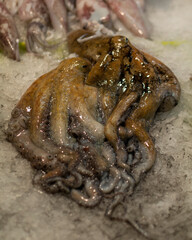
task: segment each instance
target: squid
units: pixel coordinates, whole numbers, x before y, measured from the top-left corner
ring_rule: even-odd
[[[51,22],[53,27],[56,31],[58,33],[63,36],[65,36],[67,32],[68,27],[67,18],[67,10],[65,4],[63,0],[44,0],[45,3],[49,11],[50,19],[51,17]]]
[[[4,5],[3,3],[0,3],[0,49],[10,58],[18,61],[20,60],[19,49],[19,36],[18,31],[13,18],[8,10]]]
[[[123,0],[125,1],[119,0],[106,0],[107,3],[112,12],[116,14],[117,18],[122,22],[125,27],[137,36],[145,38],[149,38],[149,31],[147,23],[142,10],[140,6],[142,5],[142,2],[138,1],[137,3],[133,0]]]
[[[46,7],[44,3],[40,0],[24,0],[18,12],[19,16],[22,21],[27,21],[28,23],[26,41],[26,46],[28,51],[37,53],[41,51],[47,47],[48,45],[46,42],[46,36],[49,19],[48,12]]]

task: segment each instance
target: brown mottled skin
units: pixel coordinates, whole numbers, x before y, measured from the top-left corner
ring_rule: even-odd
[[[92,207],[99,203],[102,197],[109,195],[113,198],[113,202],[108,208],[106,214],[111,216],[113,209],[123,200],[124,194],[128,195],[132,194],[134,186],[138,183],[144,173],[153,166],[156,154],[154,144],[147,130],[151,123],[157,110],[167,111],[177,104],[180,96],[180,86],[175,76],[166,66],[156,59],[138,50],[123,36],[117,36],[111,37],[107,36],[97,37],[91,32],[80,30],[69,34],[68,39],[69,51],[77,53],[79,57],[64,60],[53,70],[37,79],[25,93],[13,111],[7,131],[8,140],[12,142],[20,153],[26,158],[30,160],[33,167],[42,170],[43,174],[39,180],[46,191],[53,192],[63,191],[70,194],[71,198],[83,206]]]
[[[76,53],[81,57],[87,58],[92,62],[93,66],[86,81],[86,84],[100,88],[105,92],[104,97],[102,100],[103,111],[107,110],[107,115],[104,132],[106,137],[116,151],[117,156],[120,155],[120,163],[125,166],[127,156],[124,148],[121,139],[129,138],[135,136],[141,144],[140,149],[143,154],[144,161],[136,167],[132,169],[131,173],[137,183],[140,179],[141,175],[151,168],[155,160],[155,149],[154,144],[146,129],[148,128],[154,118],[155,114],[157,110],[164,111],[168,111],[178,103],[180,95],[180,86],[176,77],[168,67],[155,58],[135,48],[126,37],[120,36],[108,37],[110,36],[94,36],[94,33],[84,30],[79,30],[71,33],[68,37],[68,42],[69,50]],[[122,119],[125,119],[125,127],[121,126]],[[107,104],[105,97],[108,94]],[[126,169],[131,168],[127,165]]]

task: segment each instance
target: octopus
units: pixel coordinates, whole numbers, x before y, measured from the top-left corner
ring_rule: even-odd
[[[24,94],[12,112],[7,131],[7,139],[13,144],[23,157],[28,159],[31,163],[32,167],[38,169],[41,173],[38,182],[45,191],[52,193],[63,192],[79,204],[85,207],[94,207],[107,197],[113,199],[106,210],[106,215],[111,216],[117,205],[121,204],[126,196],[130,196],[133,192],[135,187],[152,167],[156,158],[156,152],[153,140],[148,132],[157,111],[168,111],[178,104],[180,93],[180,86],[177,79],[171,70],[157,59],[135,48],[125,36],[96,36],[94,32],[82,29],[72,32],[68,37],[68,47],[71,52],[76,53],[76,57],[65,59],[56,68],[37,79]]]
[[[27,51],[37,54],[41,54],[45,51],[52,51],[62,44],[67,37],[67,33],[75,29],[84,28],[110,35],[120,30],[125,29],[131,32],[138,37],[150,38],[149,26],[144,15],[144,10],[145,4],[144,0],[127,0],[123,1],[119,0],[51,0],[0,0],[0,48],[9,58],[20,61],[19,44],[20,43],[25,46]],[[25,27],[26,36],[19,36],[17,27],[14,19],[15,17],[21,21]]]

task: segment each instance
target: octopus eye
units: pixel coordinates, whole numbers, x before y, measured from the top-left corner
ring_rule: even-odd
[[[48,160],[52,160],[53,158],[53,156],[52,155],[48,155]]]
[[[81,71],[85,73],[87,73],[90,69],[90,65],[86,63],[83,65],[81,65]]]
[[[128,43],[129,39],[128,41],[128,38],[125,38],[125,42]]]

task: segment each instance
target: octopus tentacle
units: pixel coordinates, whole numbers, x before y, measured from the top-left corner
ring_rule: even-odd
[[[131,130],[121,126],[119,126],[118,130],[118,134],[121,139],[124,140],[125,140],[132,137],[133,136],[133,132]]]
[[[92,177],[93,176],[93,172],[86,168],[80,163],[76,168],[77,172],[84,176]]]
[[[7,138],[10,141],[14,141],[16,136],[22,131],[27,129],[28,121],[28,117],[26,117],[21,109],[17,108],[15,108],[12,112],[12,116],[11,120],[8,125],[8,129],[6,130]]]
[[[132,113],[126,120],[125,124],[126,128],[131,130],[132,131],[134,136],[138,139],[139,143],[139,147],[142,154],[143,161],[138,163],[136,167],[132,170],[132,175],[137,183],[139,182],[141,175],[147,171],[153,166],[156,156],[156,152],[154,144],[149,134],[145,129],[147,122],[152,120],[154,116],[154,115],[158,108],[160,103],[158,97],[152,93],[145,96],[141,97],[139,107],[135,109]],[[143,119],[146,121],[141,121]]]
[[[46,128],[46,123],[48,120],[48,116],[44,109],[49,109],[49,104],[51,93],[51,85],[53,81],[52,77],[53,73],[54,72],[49,72],[45,77],[39,84],[38,88],[35,92],[33,98],[32,108],[31,112],[30,133],[31,140],[38,146],[42,147],[45,151],[50,151],[50,145],[52,146],[53,144],[48,144],[49,140],[44,141],[46,137],[47,139],[46,133],[47,129]]]
[[[125,170],[120,170],[120,173],[121,177],[117,184],[116,185],[115,192],[115,196],[112,202],[108,207],[105,214],[108,216],[112,216],[112,214],[114,210],[123,200],[125,196],[130,195],[132,194],[135,186],[135,181],[131,175],[127,174]],[[127,190],[128,188],[128,192]]]
[[[69,122],[68,116],[70,111],[73,107],[79,109],[79,105],[78,101],[82,101],[78,95],[78,94],[83,98],[82,94],[84,78],[89,70],[90,66],[90,62],[86,60],[79,58],[73,58],[62,62],[59,66],[57,70],[57,77],[55,80],[55,85],[54,90],[52,95],[52,99],[51,110],[52,114],[50,118],[51,131],[51,135],[55,142],[60,145],[70,146],[70,141],[68,133],[68,120]],[[86,108],[85,102],[81,107],[83,111]],[[75,98],[77,98],[74,107],[72,104]],[[78,112],[73,113],[77,119],[78,117]],[[72,65],[74,67],[68,67]],[[69,95],[72,97],[69,99]],[[82,118],[83,119],[84,115],[83,117],[81,113]],[[90,112],[89,115],[90,117]]]
[[[75,171],[71,171],[70,173],[71,175],[67,178],[62,178],[62,182],[68,187],[75,188],[79,188],[82,184],[83,180],[81,174],[79,174],[79,173]]]
[[[88,180],[87,180],[85,184],[85,192],[87,195],[88,196],[83,195],[80,191],[73,189],[72,188],[71,195],[72,199],[79,203],[81,205],[87,207],[92,207],[96,205],[100,202],[101,198],[101,195],[97,187],[94,183],[94,181]]]
[[[48,179],[41,181],[41,185],[45,191],[52,193],[63,192],[69,193],[70,191],[70,189],[64,184],[63,183],[62,177],[57,176],[57,177],[48,178]]]
[[[68,141],[67,139],[68,135],[67,131],[68,119],[68,100],[70,75],[74,80],[74,72],[72,68],[70,74],[68,71],[64,71],[65,67],[67,69],[70,61],[74,65],[76,60],[72,59],[73,60],[70,59],[65,62],[63,60],[55,71],[57,77],[55,78],[54,79],[54,87],[52,92],[50,108],[51,108],[50,125],[50,134],[55,143],[59,145],[68,145]],[[76,65],[75,69],[77,70],[78,66]],[[62,94],[65,89],[66,93]],[[64,124],[62,124],[62,121],[64,121]],[[56,86],[58,85],[59,87]]]
[[[51,97],[51,113],[52,113],[50,117],[50,130],[51,136],[55,143],[59,145],[63,145],[67,146],[69,145],[68,138],[68,95],[67,93],[63,93],[65,88],[67,88],[65,80],[67,80],[64,75],[63,77],[60,81],[60,78],[55,79],[54,90]]]
[[[118,126],[123,115],[132,104],[136,101],[138,97],[138,93],[134,92],[128,93],[128,91],[125,95],[119,102],[116,106],[112,113],[108,119],[104,130],[106,138],[107,138],[114,148],[117,155],[117,162],[118,166],[123,167],[121,168],[127,169],[128,172],[130,169],[129,165],[126,163],[125,163],[127,159],[127,153],[125,149],[124,148],[122,143],[119,143],[118,132]]]
[[[108,119],[104,129],[105,135],[116,151],[118,150],[118,144],[117,146],[118,140],[117,129],[121,119],[123,115],[132,104],[136,101],[138,97],[138,93],[136,92],[132,92],[130,93],[126,93],[126,94],[118,103],[114,109],[112,113]]]
[[[62,163],[66,165],[67,165],[69,171],[72,171],[76,166],[79,159],[79,157],[78,153],[74,150],[66,147],[61,147],[63,148],[60,147],[61,150],[58,152],[57,156],[57,160]]]
[[[146,130],[137,122],[131,119],[127,119],[126,122],[126,127],[130,129],[134,132],[134,136],[135,136],[138,138],[140,146],[140,149],[142,154],[143,162],[138,163],[136,167],[132,170],[132,176],[133,176],[136,183],[138,183],[140,179],[142,174],[149,170],[153,165],[156,157],[156,153],[154,144],[152,140]]]
[[[121,175],[125,182],[127,182],[129,185],[129,191],[125,194],[128,195],[132,195],[135,185],[135,181],[132,176],[126,173],[127,172],[123,170],[122,172],[121,170]]]
[[[78,173],[75,171],[71,171],[69,176],[65,178],[65,174],[67,174],[66,168],[63,165],[62,167],[58,167],[49,172],[42,176],[40,182],[43,188],[47,190],[46,191],[52,192],[61,191],[69,192],[69,188],[79,188],[82,184],[82,176]]]
[[[102,142],[104,138],[104,126],[95,119],[93,117],[88,110],[86,103],[84,98],[79,96],[80,92],[79,94],[78,89],[75,89],[72,97],[70,107],[70,113],[75,116],[81,126],[82,130],[85,129],[91,139],[92,140],[96,142]]]
[[[126,193],[125,193],[127,188],[129,187],[129,182],[127,181],[123,181],[121,184],[119,189],[117,190],[116,188],[116,195],[113,200],[111,204],[108,207],[105,213],[107,216],[111,216],[115,208],[121,203],[122,203],[122,202],[124,198]]]
[[[46,181],[50,179],[54,179],[63,175],[66,173],[66,168],[65,166],[60,164],[60,166],[56,166],[53,170],[51,170],[46,173],[41,177],[41,181],[45,182]]]
[[[112,166],[110,167],[114,166],[114,165],[116,161],[116,159],[115,154],[113,148],[110,146],[111,145],[105,142],[101,147],[102,155],[106,160],[109,164],[109,166]]]
[[[120,171],[115,167],[112,167],[108,170],[110,171],[109,175],[111,175],[112,179],[113,180],[110,180],[106,178],[104,178],[101,182],[99,186],[99,188],[101,191],[101,192],[105,193],[109,193],[113,191],[119,181],[121,177]]]
[[[109,168],[110,163],[105,158],[99,151],[100,151],[100,147],[99,145],[95,145],[95,146],[91,143],[86,142],[86,146],[83,146],[84,154],[83,154],[84,159],[89,159],[85,161],[87,161],[89,166],[94,172],[101,173]],[[83,142],[82,144],[84,144]]]
[[[15,134],[12,141],[15,146],[20,153],[30,161],[32,166],[37,169],[46,170],[54,169],[55,167],[55,161],[49,153],[38,147],[31,141],[28,130],[23,130],[25,129],[21,130]]]

